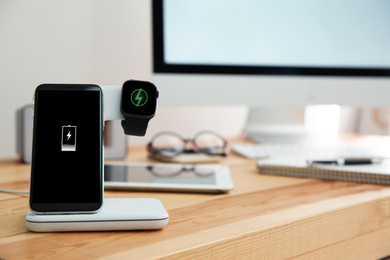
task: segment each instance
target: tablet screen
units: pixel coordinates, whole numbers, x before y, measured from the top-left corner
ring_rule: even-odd
[[[105,182],[122,182],[145,183],[183,184],[200,185],[216,185],[215,167],[200,165],[166,165],[162,164],[160,165],[133,166],[125,165],[105,165],[105,176],[104,178]]]

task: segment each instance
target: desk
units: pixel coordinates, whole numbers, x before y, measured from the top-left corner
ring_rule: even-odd
[[[103,232],[58,233],[32,233],[27,230],[24,221],[28,206],[28,196],[0,193],[0,259],[44,258],[53,259],[63,258],[72,259],[110,258],[115,259],[183,259],[187,258],[200,259],[208,258],[231,259],[251,258],[256,259],[377,259],[390,255],[390,187],[377,185],[260,175],[256,171],[256,160],[248,160],[232,153],[220,163],[230,165],[235,186],[234,190],[226,194],[199,194],[144,192],[105,191],[105,198],[135,198],[144,197],[160,199],[170,215],[169,224],[164,229],[155,231]],[[0,165],[0,189],[28,189],[29,181],[30,167],[15,160],[1,160]],[[144,146],[129,149],[129,155],[124,161],[139,162],[153,162],[147,158]]]

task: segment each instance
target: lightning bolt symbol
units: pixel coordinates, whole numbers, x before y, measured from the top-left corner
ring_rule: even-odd
[[[136,100],[138,101],[137,105],[138,107],[141,102],[142,100],[142,96],[141,98],[140,95],[142,91],[142,89],[139,89],[139,90],[135,99]]]
[[[67,135],[67,140],[69,140],[71,136],[71,131],[69,131]]]

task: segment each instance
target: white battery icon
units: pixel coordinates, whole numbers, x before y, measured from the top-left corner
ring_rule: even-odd
[[[69,125],[67,126],[62,126],[62,142],[61,151],[76,151],[76,126],[73,126]]]

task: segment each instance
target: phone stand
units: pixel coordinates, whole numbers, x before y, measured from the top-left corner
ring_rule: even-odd
[[[103,92],[103,99],[104,119],[105,121],[110,120],[123,120],[125,119],[121,112],[120,108],[121,102],[122,86],[100,86]]]
[[[159,200],[148,198],[109,198],[104,200],[103,206],[99,212],[91,214],[73,214],[51,215],[42,215],[34,214],[29,209],[26,219],[26,225],[29,230],[36,232],[60,232],[83,231],[104,231],[127,230],[151,230],[160,229],[168,224],[169,216],[167,212]]]
[[[115,199],[104,199],[103,205],[99,212],[88,214],[54,214],[50,215],[46,214],[35,214],[29,210],[26,217],[26,225],[29,230],[36,232],[58,232],[81,231],[102,231],[125,230],[141,230],[160,229],[168,224],[169,216],[164,207],[159,200],[147,198],[117,198]],[[122,86],[102,86],[103,96],[103,100],[104,120],[124,120],[120,107],[121,104]]]

